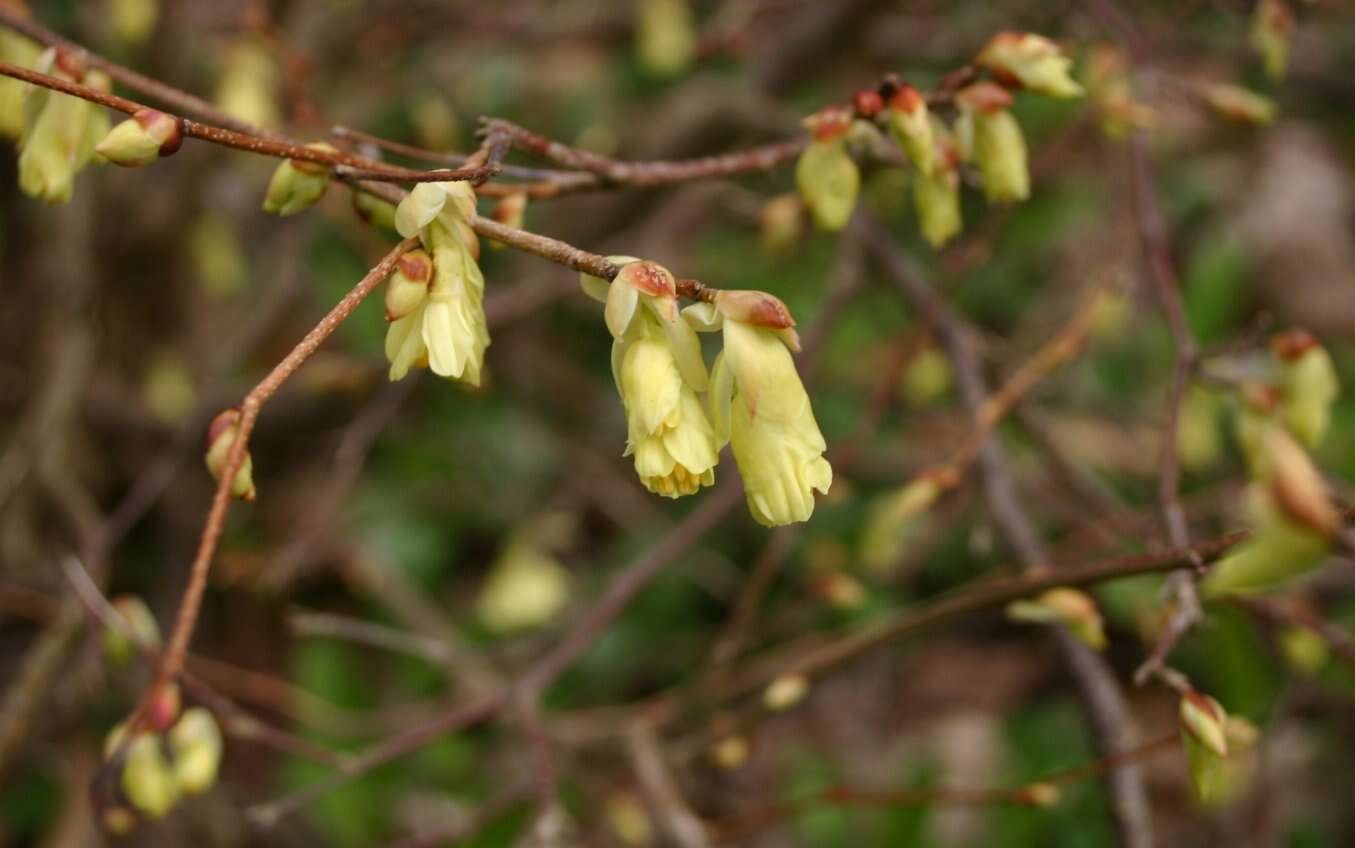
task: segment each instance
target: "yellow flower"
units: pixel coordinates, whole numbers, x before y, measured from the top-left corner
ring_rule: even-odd
[[[611,285],[585,274],[582,281],[585,291],[606,303],[605,320],[615,338],[612,355],[614,377],[627,415],[628,437],[625,456],[634,456],[636,473],[649,491],[674,499],[713,484],[719,450],[713,429],[696,393],[707,388],[708,376],[695,332],[677,312],[675,284],[671,273],[657,264],[626,257],[609,257],[623,268]]]
[[[1006,31],[995,35],[975,59],[977,65],[988,68],[1003,81],[1014,80],[1027,90],[1053,97],[1066,98],[1082,96],[1084,90],[1070,75],[1071,59],[1063,55],[1058,46],[1047,38],[1034,33]]]
[[[822,455],[826,446],[787,346],[799,347],[788,311],[778,299],[763,292],[723,292],[716,299],[715,308],[722,315],[724,348],[711,376],[711,401],[717,438],[730,441],[743,480],[748,506],[755,520],[768,527],[808,520],[815,506],[813,492],[827,493],[832,481],[832,468]]]
[[[24,130],[24,101],[27,84],[20,80],[8,77],[0,78],[0,136],[17,140]],[[15,32],[6,30],[0,33],[0,60],[23,67],[32,66],[42,53],[42,48],[30,39]]]
[[[1020,125],[1008,109],[1012,101],[1011,95],[999,86],[984,82],[971,85],[957,94],[957,101],[961,107],[960,131],[968,157],[974,160],[982,176],[985,195],[990,204],[1000,204],[1023,200],[1029,196],[1029,177],[1027,148]]]
[[[646,312],[635,323],[638,329],[629,340],[617,340],[620,363],[617,379],[627,416],[628,436],[626,455],[634,455],[636,471],[642,482],[651,492],[673,498],[694,493],[704,486],[713,485],[718,452],[714,431],[691,385],[683,380],[674,351],[656,317]]]
[[[406,280],[393,281],[392,290],[401,292],[386,338],[386,355],[391,364],[390,379],[402,379],[412,367],[429,367],[435,374],[480,385],[484,352],[490,341],[483,305],[484,279],[477,262],[479,245],[469,223],[475,212],[474,190],[465,182],[421,183],[396,207],[395,226],[403,237],[419,236],[431,257],[432,274],[425,297],[404,297],[411,292]]]
[[[92,159],[96,143],[109,132],[110,122],[104,109],[88,101],[37,86],[29,86],[24,102],[25,125],[19,162],[19,185],[24,194],[52,203],[65,203],[71,198],[75,177]],[[86,85],[101,91],[111,91],[111,82],[107,75],[98,71],[83,72],[69,61],[63,61],[49,50],[39,62],[37,69],[68,81],[81,81]]]

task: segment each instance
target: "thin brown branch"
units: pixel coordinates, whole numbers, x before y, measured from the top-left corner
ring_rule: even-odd
[[[262,406],[391,272],[400,256],[418,244],[416,239],[406,239],[392,249],[358,283],[244,399],[237,433],[215,493],[176,620],[154,680],[128,724],[133,728],[140,726],[149,705],[159,690],[181,671],[204,593],[212,560],[224,526],[230,503],[233,482],[246,457],[249,438]]]

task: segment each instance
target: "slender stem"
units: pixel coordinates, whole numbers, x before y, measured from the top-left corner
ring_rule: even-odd
[[[147,690],[129,723],[132,728],[140,726],[156,693],[181,671],[205,590],[212,560],[224,527],[230,504],[233,482],[246,457],[249,439],[262,406],[391,272],[400,256],[417,245],[417,239],[406,239],[392,249],[358,283],[244,399],[236,436],[215,493],[175,623],[152,684]]]

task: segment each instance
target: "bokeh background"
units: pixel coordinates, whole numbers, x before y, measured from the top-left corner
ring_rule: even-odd
[[[483,668],[510,679],[555,642],[616,573],[715,491],[674,503],[646,494],[622,455],[626,424],[609,375],[609,334],[570,270],[487,245],[483,260],[493,341],[481,391],[423,376],[387,383],[381,306],[366,303],[265,409],[252,445],[258,502],[234,508],[193,645],[202,677],[253,712],[318,745],[352,752],[434,714]],[[68,206],[48,207],[18,193],[11,152],[0,168],[0,440],[0,687],[32,699],[0,762],[0,844],[99,845],[84,794],[107,731],[132,706],[149,670],[109,664],[58,563],[75,551],[111,594],[140,594],[165,626],[176,608],[214,485],[201,463],[204,422],[246,392],[392,243],[353,214],[349,192],[336,188],[307,215],[281,220],[259,212],[272,161],[195,143],[150,170],[89,169]],[[639,3],[340,0],[165,3],[144,33],[115,17],[122,0],[29,3],[46,25],[142,72],[213,98],[235,72],[268,90],[275,124],[308,141],[338,124],[437,150],[474,150],[477,116],[503,116],[551,138],[628,159],[685,158],[794,137],[804,116],[894,72],[926,89],[1005,28],[1046,33],[1081,60],[1119,37],[1098,2],[690,2],[693,57],[672,70],[647,50]],[[932,333],[851,236],[817,234],[808,223],[779,241],[764,223],[766,203],[795,189],[791,166],[765,175],[531,202],[524,226],[596,252],[645,256],[714,286],[768,290],[786,300],[813,344],[801,363],[836,472],[834,486],[806,526],[771,534],[736,508],[667,569],[546,695],[545,716],[577,845],[665,845],[626,745],[626,706],[709,673],[715,644],[758,561],[776,559],[766,597],[746,632],[747,657],[796,637],[844,631],[1012,564],[972,477],[916,521],[892,556],[870,555],[871,507],[958,447],[971,426]],[[1092,102],[1020,97],[1015,108],[1029,140],[1034,178],[1030,202],[998,210],[965,192],[966,233],[939,253],[918,237],[905,171],[868,166],[862,199],[951,306],[982,330],[984,365],[998,383],[1068,319],[1093,284],[1124,292],[1092,328],[1085,353],[1044,380],[996,431],[1055,562],[1073,564],[1158,543],[1157,460],[1172,365],[1172,342],[1148,285],[1125,140],[1105,135]],[[1273,83],[1249,47],[1250,2],[1117,3],[1151,42],[1137,70],[1170,245],[1192,327],[1206,352],[1261,350],[1271,328],[1304,326],[1331,350],[1345,384],[1355,383],[1355,82],[1355,14],[1342,2],[1300,3],[1289,75]],[[987,613],[882,647],[815,682],[803,703],[775,715],[697,702],[658,736],[678,792],[702,819],[722,822],[838,783],[879,789],[1018,786],[1098,756],[1069,674],[1043,631]],[[1216,810],[1193,801],[1181,752],[1171,746],[1142,760],[1159,845],[1345,846],[1355,839],[1349,796],[1355,679],[1327,645],[1232,605],[1214,605],[1172,659],[1198,686],[1261,728],[1255,781],[1238,803]],[[326,768],[231,738],[218,787],[124,841],[141,845],[379,845],[427,834],[426,844],[515,845],[535,813],[531,797],[502,797],[535,769],[532,748],[511,721],[441,739],[358,780],[266,830],[250,826],[241,811],[319,778]],[[938,803],[796,809],[734,843],[764,846],[1097,846],[1117,844],[1103,785],[1096,777],[1068,783],[1053,809]],[[1186,405],[1183,498],[1197,540],[1240,526],[1242,471],[1229,391],[1200,389]],[[1158,576],[1097,586],[1115,668],[1147,740],[1174,732],[1176,700],[1168,690],[1129,682],[1161,619]],[[1280,117],[1266,128],[1224,120],[1181,92],[1190,80],[1237,81],[1276,99]],[[1355,624],[1355,570],[1340,556],[1298,592],[1338,630]],[[1355,406],[1343,397],[1318,461],[1343,497],[1355,472]],[[405,638],[385,647],[351,635],[359,622]],[[27,676],[37,655],[48,661],[38,687]]]

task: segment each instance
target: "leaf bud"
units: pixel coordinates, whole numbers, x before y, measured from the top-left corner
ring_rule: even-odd
[[[1183,695],[1179,705],[1179,715],[1183,736],[1220,757],[1226,757],[1228,753],[1228,738],[1226,728],[1228,716],[1218,701],[1194,689],[1188,689]]]
[[[1046,591],[1033,600],[1017,600],[1007,606],[1007,616],[1015,621],[1062,624],[1077,639],[1095,650],[1102,650],[1107,645],[1102,617],[1093,599],[1085,592],[1076,589],[1057,587]]]

